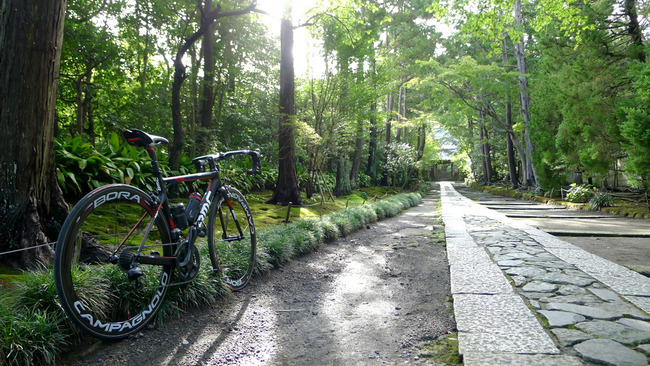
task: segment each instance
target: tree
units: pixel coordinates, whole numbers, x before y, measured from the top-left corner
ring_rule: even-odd
[[[183,61],[184,56],[199,38],[205,35],[209,30],[213,29],[212,25],[217,19],[225,17],[237,16],[249,13],[255,10],[255,3],[247,7],[242,9],[223,12],[220,5],[212,9],[212,0],[205,0],[209,3],[210,7],[204,7],[198,2],[201,13],[201,18],[200,27],[182,43],[179,47],[174,60],[174,74],[172,86],[172,98],[171,102],[172,116],[172,122],[174,137],[169,150],[169,163],[171,168],[177,170],[180,164],[180,160],[183,149],[184,133],[182,124],[181,103],[181,88],[183,83],[188,76]],[[210,111],[213,105],[209,105]]]
[[[57,238],[59,228],[56,223],[67,215],[67,209],[55,175],[54,146],[55,107],[66,5],[65,0],[1,0],[0,5],[0,133],[2,137],[2,146],[0,150],[0,251],[28,248],[53,241]],[[46,246],[36,249],[24,251],[12,257],[20,267],[35,266],[38,262],[47,263],[52,257],[52,250]]]
[[[523,162],[524,172],[524,183],[525,187],[531,187],[535,185],[537,181],[534,167],[532,161],[532,156],[534,151],[534,147],[530,137],[530,100],[528,82],[526,61],[524,53],[524,45],[523,36],[520,36],[514,46],[517,63],[517,69],[519,73],[519,81],[521,97],[521,112],[523,116],[525,131],[524,129],[526,152]],[[521,5],[521,1],[519,0],[514,3],[514,26],[520,29],[523,23]]]
[[[280,97],[278,121],[279,166],[278,173],[278,181],[272,196],[266,203],[286,205],[290,203],[297,205],[303,205],[298,184],[296,165],[296,153],[294,131],[294,125],[296,117],[295,102],[295,85],[293,51],[293,26],[291,18],[291,7],[286,12],[281,24],[281,55],[280,78]]]

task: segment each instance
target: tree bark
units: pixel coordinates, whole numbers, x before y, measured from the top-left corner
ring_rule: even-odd
[[[370,135],[368,156],[368,160],[367,164],[366,173],[372,179],[373,185],[377,178],[376,153],[377,155],[377,140],[378,136],[376,115],[375,115],[377,108],[377,103],[373,103],[371,106],[370,125]]]
[[[1,0],[0,5],[0,104],[0,223],[0,252],[17,249],[24,249],[55,241],[62,222],[68,211],[56,178],[54,147],[55,108],[66,5],[65,0]],[[0,258],[24,268],[35,266],[39,263],[48,263],[52,257],[52,250],[46,246]]]
[[[419,128],[418,130],[417,143],[417,161],[423,160],[422,159],[424,154],[424,150],[426,146],[426,124],[423,123]]]
[[[481,145],[482,164],[483,170],[484,182],[487,186],[492,184],[492,171],[493,173],[492,165],[490,149],[488,132],[486,127],[485,116],[484,112],[479,112],[479,118],[481,125],[479,133],[479,137]]]
[[[627,30],[632,42],[631,56],[636,59],[645,63],[646,59],[646,55],[644,49],[644,39],[643,32],[640,26],[638,18],[637,4],[637,0],[625,0],[623,7],[623,11],[629,20]]]
[[[337,168],[336,177],[336,184],[333,192],[335,196],[343,196],[351,194],[352,192],[350,177],[350,162],[344,155],[339,155],[339,158],[336,164]]]
[[[394,101],[394,97],[391,89],[387,97],[387,110],[386,108],[387,113],[385,131],[385,142],[386,150],[385,154],[383,158],[384,164],[387,162],[388,156],[388,147],[391,142],[391,124],[393,117],[392,113]],[[382,175],[382,179],[379,185],[386,186],[390,185],[388,179],[389,179],[387,171],[384,168]]]
[[[290,202],[294,205],[303,205],[298,184],[296,164],[294,128],[295,110],[295,93],[293,51],[293,27],[289,10],[282,21],[281,26],[281,56],[280,79],[280,100],[278,124],[279,160],[278,181],[273,195],[267,203],[274,204],[286,205]]]
[[[519,73],[519,78],[521,106],[521,110],[523,117],[525,129],[524,131],[525,139],[526,153],[523,159],[524,173],[524,183],[527,188],[535,186],[537,181],[532,160],[532,155],[534,152],[534,147],[530,137],[530,119],[529,110],[530,98],[528,92],[528,84],[523,39],[521,39],[514,46],[517,63],[517,69]],[[517,0],[514,6],[514,17],[516,26],[521,28],[522,22],[521,1]]]
[[[506,129],[507,159],[510,180],[512,189],[517,189],[519,185],[519,178],[517,172],[517,167],[514,150],[514,140],[515,138],[512,126],[512,105],[510,98],[509,86],[506,86],[506,95],[507,101],[505,107],[505,125]],[[507,46],[506,38],[504,36],[502,43],[502,59],[505,66],[508,63]]]
[[[350,177],[352,189],[357,189],[359,186],[359,175],[360,171],[362,154],[363,146],[363,121],[358,121],[357,135],[355,138],[355,149],[353,159],[352,169],[350,173]]]
[[[216,22],[211,22],[203,36],[202,43],[202,49],[204,61],[203,71],[204,71],[202,92],[200,102],[200,122],[201,130],[198,141],[200,153],[208,153],[210,137],[213,125],[212,121],[212,117],[215,100],[215,68],[214,45],[214,34],[216,30]],[[211,13],[213,6],[213,0],[205,0],[204,13]],[[201,22],[209,21],[202,17]]]

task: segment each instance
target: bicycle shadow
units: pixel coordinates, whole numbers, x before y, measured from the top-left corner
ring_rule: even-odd
[[[166,355],[165,359],[154,363],[161,365],[169,365],[188,364],[188,359],[190,359],[192,364],[201,365],[208,364],[212,357],[217,351],[231,335],[233,331],[236,331],[241,320],[248,310],[252,299],[255,295],[251,292],[234,295],[241,298],[234,301],[228,301],[228,304],[223,304],[227,301],[220,300],[217,306],[228,305],[224,308],[231,308],[226,310],[222,309],[215,309],[209,312],[201,311],[198,322],[211,315],[207,313],[214,313],[214,322],[207,322],[202,326],[197,326],[193,324],[187,328],[192,331],[185,335],[176,347],[175,351]],[[194,354],[193,345],[199,345],[202,350],[200,354]],[[227,316],[228,313],[235,314],[224,321],[219,321],[219,317]],[[236,312],[230,307],[240,307]],[[204,349],[206,341],[208,343],[207,348]]]

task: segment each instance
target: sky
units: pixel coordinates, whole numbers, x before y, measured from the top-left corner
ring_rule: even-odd
[[[317,76],[323,73],[325,68],[321,55],[321,49],[319,45],[319,41],[312,39],[309,35],[308,29],[304,27],[294,28],[294,50],[293,48],[295,74],[298,78],[313,74]],[[316,0],[257,0],[257,8],[267,12],[268,16],[260,15],[260,20],[266,24],[272,34],[279,38],[280,32],[280,23],[285,7],[292,5],[292,19],[294,26],[307,20],[307,12],[315,6]]]

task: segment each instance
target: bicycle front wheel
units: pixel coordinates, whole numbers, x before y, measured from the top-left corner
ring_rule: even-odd
[[[228,197],[227,201],[220,196],[210,212],[208,224],[208,243],[210,256],[214,269],[220,272],[225,283],[232,289],[236,291],[245,287],[253,274],[256,263],[256,235],[253,217],[247,202],[242,193],[234,188],[227,186]]]
[[[156,208],[148,195],[135,187],[124,185],[109,185],[95,190],[84,197],[74,208],[64,223],[56,245],[54,268],[56,288],[62,306],[68,316],[77,327],[95,337],[103,339],[115,339],[122,338],[139,331],[151,321],[161,305],[171,279],[173,268],[171,264],[142,264],[135,254],[143,241],[145,247],[141,254],[161,258],[173,256],[168,224],[160,211],[156,216]],[[135,267],[137,272],[130,271]]]

